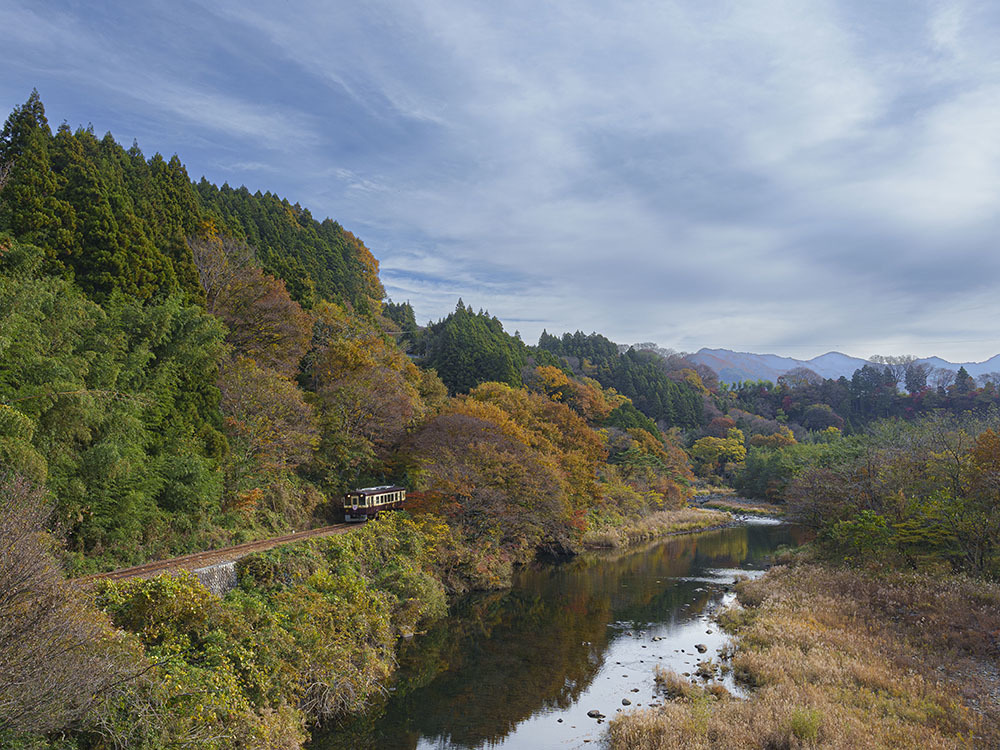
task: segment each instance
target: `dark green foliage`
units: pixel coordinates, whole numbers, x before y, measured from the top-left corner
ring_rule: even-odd
[[[602,335],[594,333],[587,335],[579,331],[573,334],[565,333],[561,339],[544,331],[539,338],[539,348],[550,351],[559,356],[578,358],[582,364],[585,359],[594,365],[612,360],[618,356],[620,352],[617,345]]]
[[[26,241],[49,249],[50,256],[66,254],[74,241],[74,218],[71,206],[56,196],[62,183],[53,172],[49,151],[52,138],[43,107],[35,90],[23,106],[14,109],[0,134],[0,168],[9,169],[7,182],[0,194],[0,229],[4,228]]]
[[[14,109],[0,134],[0,165],[10,165],[8,184],[0,193],[0,230],[44,249],[52,267],[78,284],[93,299],[101,302],[117,291],[142,300],[180,293],[195,301],[202,296],[187,239],[215,220],[227,233],[256,247],[264,270],[284,280],[294,298],[309,307],[320,297],[336,300],[370,315],[378,312],[384,292],[377,275],[377,262],[361,241],[332,220],[316,221],[307,210],[273,195],[217,187],[203,180],[195,187],[176,154],[168,160],[157,154],[147,161],[136,144],[126,151],[108,134],[99,140],[90,128],[73,131],[65,124],[53,135],[36,91],[23,106]]]
[[[183,247],[183,231],[193,231],[199,221],[193,191],[182,165],[175,159],[163,168],[146,164],[137,151],[127,152],[108,135],[99,141],[91,130],[80,129],[74,133],[64,124],[52,135],[36,92],[23,107],[14,109],[0,136],[0,161],[11,164],[11,176],[0,197],[0,226],[20,239],[43,248],[54,267],[75,280],[93,299],[104,300],[117,289],[140,300],[182,291],[196,297],[199,293],[189,254]]]
[[[408,352],[415,342],[419,332],[413,309],[409,302],[401,303],[395,303],[390,299],[385,302],[382,311],[383,316],[389,321],[398,346]]]
[[[699,427],[704,421],[704,403],[702,395],[689,383],[671,379],[667,374],[662,358],[653,351],[638,351],[632,348],[621,354],[618,346],[605,337],[595,333],[586,335],[578,331],[573,334],[564,334],[561,340],[545,332],[540,337],[539,348],[565,358],[577,371],[596,379],[606,388],[613,388],[631,399],[635,407],[650,418],[667,426]]]
[[[805,470],[814,467],[828,467],[857,455],[860,449],[858,440],[852,437],[839,439],[829,443],[800,443],[779,448],[751,447],[746,456],[744,468],[733,478],[732,483],[739,493],[745,497],[761,500],[782,502],[785,497],[785,491],[792,480]]]
[[[320,298],[347,304],[360,312],[371,314],[378,313],[385,292],[377,275],[378,263],[359,239],[332,220],[316,221],[308,210],[270,193],[251,193],[245,186],[235,190],[226,183],[220,188],[203,179],[196,185],[200,203],[206,214],[218,217],[224,233],[242,239],[255,248],[263,270],[284,280],[292,297],[305,307],[310,307]]]
[[[634,428],[644,429],[656,438],[660,438],[660,432],[655,423],[641,412],[632,404],[627,402],[614,409],[604,422],[604,426],[613,427],[623,430]]]
[[[954,391],[958,394],[967,394],[975,389],[974,379],[969,374],[963,366],[959,368],[955,378],[954,387]]]
[[[383,315],[398,326],[398,333],[412,337],[416,335],[418,328],[413,309],[409,302],[401,303],[394,303],[391,299],[386,301],[383,307]]]
[[[451,393],[466,393],[480,383],[493,381],[515,386],[521,386],[521,368],[526,365],[527,349],[519,339],[506,333],[498,319],[484,312],[474,313],[459,300],[454,312],[426,329],[420,339],[420,348],[423,353],[423,365],[434,368]]]

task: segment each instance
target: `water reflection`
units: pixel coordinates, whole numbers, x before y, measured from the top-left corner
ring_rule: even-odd
[[[597,738],[600,728],[584,714],[592,707],[610,715],[627,695],[637,706],[651,697],[653,667],[657,662],[682,669],[698,660],[692,649],[697,640],[713,649],[722,644],[722,634],[706,633],[706,613],[720,601],[738,569],[759,569],[778,545],[798,543],[799,532],[787,526],[755,524],[656,542],[646,547],[612,554],[590,555],[559,564],[538,564],[522,572],[511,591],[466,597],[454,606],[450,616],[402,648],[397,679],[391,693],[364,716],[317,734],[311,746],[315,750],[344,750],[358,748],[472,748],[501,746],[515,748],[575,747],[586,738]]]

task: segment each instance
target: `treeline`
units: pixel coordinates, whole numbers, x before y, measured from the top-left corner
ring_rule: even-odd
[[[873,423],[863,434],[844,436],[831,429],[821,441],[751,446],[744,465],[734,471],[733,484],[744,495],[785,503],[791,519],[818,530],[821,547],[857,563],[879,560],[885,564],[932,569],[943,564],[950,569],[990,578],[1000,575],[1000,438],[1000,413],[994,408],[981,415],[969,412],[959,416],[941,412],[908,421],[896,418]]]
[[[931,372],[925,365],[915,362],[912,357],[881,357],[882,362],[873,362],[857,370],[851,378],[825,379],[802,367],[779,376],[777,383],[766,381],[741,382],[731,386],[713,384],[710,398],[705,400],[704,425],[686,432],[688,450],[698,474],[731,483],[747,497],[779,501],[794,471],[829,449],[843,435],[865,435],[870,426],[886,419],[913,421],[934,415],[984,415],[1000,407],[1000,392],[991,378],[982,378],[980,386],[962,367],[957,373]]]
[[[451,393],[466,393],[480,383],[494,381],[517,387],[522,384],[522,370],[528,363],[528,348],[520,339],[506,333],[498,319],[481,310],[476,314],[459,299],[455,311],[437,322],[429,325],[416,336],[413,351],[425,365],[435,369]]]
[[[956,373],[935,373],[936,386],[928,382],[929,369],[924,365],[907,362],[903,364],[871,363],[857,370],[851,378],[824,379],[812,372],[801,368],[785,374],[775,383],[768,381],[740,382],[726,389],[725,405],[805,430],[822,430],[832,426],[847,432],[860,431],[871,422],[892,417],[908,419],[940,411],[958,415],[968,412],[982,413],[990,407],[1000,405],[1000,391],[992,379],[984,378],[979,386],[963,367]]]
[[[539,341],[539,348],[552,353],[565,360],[574,371],[595,379],[606,388],[612,388],[629,398],[638,410],[664,427],[695,428],[704,423],[704,400],[709,392],[693,366],[682,360],[677,364],[653,351],[631,347],[621,353],[617,345],[599,334],[567,333],[560,338],[543,331]]]

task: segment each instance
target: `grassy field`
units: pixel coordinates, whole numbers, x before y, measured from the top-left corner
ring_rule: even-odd
[[[600,528],[585,533],[582,542],[585,547],[594,549],[627,547],[673,533],[692,531],[714,527],[729,523],[734,519],[726,513],[696,508],[681,508],[683,509],[658,511],[638,520],[630,521],[618,526]]]
[[[872,574],[811,564],[774,569],[761,579],[741,583],[738,589],[743,607],[727,612],[723,623],[736,633],[731,657],[721,668],[731,668],[740,682],[750,688],[747,699],[733,698],[715,682],[663,672],[656,677],[665,701],[662,706],[624,714],[610,724],[608,736],[610,750],[661,750],[683,748],[986,748],[1000,747],[1000,587],[971,579],[910,574]]]

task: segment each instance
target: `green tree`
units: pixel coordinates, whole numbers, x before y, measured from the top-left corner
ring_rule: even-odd
[[[953,388],[954,392],[958,394],[965,394],[975,390],[975,382],[963,366],[957,371]]]
[[[424,352],[423,363],[435,370],[452,393],[466,393],[480,383],[492,381],[517,386],[521,385],[521,370],[526,364],[526,348],[520,340],[506,333],[499,320],[484,313],[474,313],[459,300],[454,312],[446,318],[428,327],[422,338]]]
[[[51,256],[65,255],[73,249],[75,242],[76,219],[72,207],[56,196],[60,190],[60,180],[53,170],[50,155],[51,132],[37,91],[33,91],[26,103],[20,107],[15,107],[0,134],[0,162],[7,170],[7,179],[0,192],[0,227],[26,242],[46,248]]]
[[[706,437],[697,440],[692,447],[690,453],[700,473],[707,474],[712,474],[725,469],[729,465],[741,464],[745,459],[747,454],[744,441],[744,435],[739,429],[730,428],[726,438]]]

